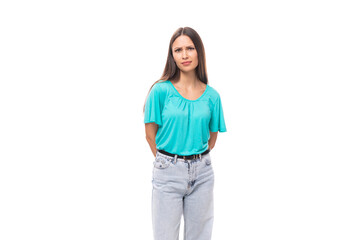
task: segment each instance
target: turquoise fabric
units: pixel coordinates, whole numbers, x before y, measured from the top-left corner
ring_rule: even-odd
[[[210,137],[210,132],[227,132],[226,128],[221,100],[219,93],[208,84],[205,91],[197,100],[190,100],[185,98],[179,93],[171,82],[167,80],[155,84],[152,88],[146,100],[145,106],[144,123],[155,122],[158,126],[158,130],[155,141],[156,141],[157,149],[164,150],[171,153],[181,155],[189,155],[201,153],[208,149],[208,141]]]

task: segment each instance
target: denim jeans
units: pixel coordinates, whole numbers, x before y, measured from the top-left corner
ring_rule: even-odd
[[[185,160],[178,157],[171,157],[157,151],[154,162],[152,183],[153,187],[152,192],[152,219],[154,240],[179,240],[179,232],[182,214],[184,218],[184,240],[211,240],[214,214],[214,202],[213,198],[214,178],[214,174],[211,162],[210,152],[195,159],[189,160]]]

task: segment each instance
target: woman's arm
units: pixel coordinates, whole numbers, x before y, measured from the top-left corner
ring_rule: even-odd
[[[158,129],[158,125],[156,123],[152,122],[150,123],[145,123],[145,129],[146,139],[148,142],[152,152],[153,152],[154,156],[155,158],[156,156],[156,150],[157,152],[155,139]]]
[[[218,133],[219,132],[210,132],[210,138],[208,142],[208,144],[211,151],[212,149],[215,145]]]

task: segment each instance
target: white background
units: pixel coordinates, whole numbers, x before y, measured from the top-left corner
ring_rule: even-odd
[[[152,170],[154,157],[146,140],[142,109],[149,88],[163,74],[170,38],[178,27],[192,26],[199,34],[205,46],[209,82],[221,95],[227,131],[219,134],[212,156],[215,175],[215,212],[213,240],[233,239],[238,240],[316,240],[323,239],[360,240],[360,176],[359,172],[360,148],[360,71],[360,10],[355,1],[179,1],[73,1],[2,1],[0,7],[0,239],[73,240],[152,239],[151,210]]]

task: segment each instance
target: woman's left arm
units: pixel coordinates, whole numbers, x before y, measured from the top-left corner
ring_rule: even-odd
[[[208,142],[208,144],[211,151],[214,147],[216,142],[216,141],[218,133],[219,132],[210,132],[210,138]]]

